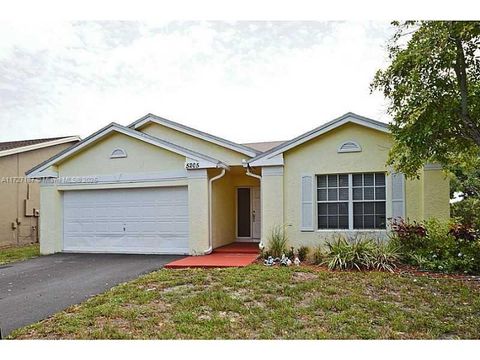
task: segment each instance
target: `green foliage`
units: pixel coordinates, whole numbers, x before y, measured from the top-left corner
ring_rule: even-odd
[[[366,268],[368,268],[371,262],[372,247],[372,243],[369,241],[355,240],[351,242],[342,236],[338,236],[332,241],[326,241],[326,247],[325,258],[324,262],[330,270],[334,270],[355,269],[360,270]]]
[[[377,242],[371,239],[358,239],[348,240],[341,236],[337,236],[334,240],[326,242],[326,248],[323,263],[327,265],[330,270],[344,270],[349,269],[364,270],[373,269],[387,271],[393,271],[400,257],[398,246],[394,244],[385,243],[380,241]]]
[[[427,229],[423,224],[415,222],[408,222],[402,219],[398,220],[394,220],[391,225],[391,228],[395,235],[393,240],[398,242],[398,246],[400,246],[403,252],[409,253],[414,251],[419,248],[424,247],[423,243],[429,240],[427,236]]]
[[[389,101],[388,113],[394,118],[390,128],[395,140],[387,163],[408,176],[415,176],[424,163],[431,161],[441,163],[446,167],[478,160],[479,156],[480,134],[480,63],[477,59],[480,41],[480,21],[408,21],[403,23],[393,22],[396,31],[387,48],[391,64],[386,68],[377,72],[371,85],[371,90],[380,90]]]
[[[469,198],[471,197],[480,198],[480,158],[476,158],[468,159],[468,162],[464,161],[450,166],[448,168],[450,175],[451,173],[450,182],[451,198],[453,198],[455,193],[461,193],[464,198]]]
[[[451,215],[457,222],[470,225],[477,229],[480,229],[480,199],[473,197],[467,197],[461,201],[451,204]]]
[[[274,257],[280,257],[287,252],[287,243],[288,239],[286,233],[285,226],[281,225],[275,225],[272,229],[270,234],[268,238],[268,252]]]
[[[394,232],[392,242],[399,247],[403,255],[402,261],[412,265],[419,266],[421,269],[441,272],[454,273],[480,274],[480,243],[478,235],[478,231],[460,224],[453,224],[432,219],[421,225],[426,229],[426,236],[419,236],[413,233],[408,236],[399,235],[399,232]]]
[[[307,246],[301,246],[298,250],[298,257],[301,262],[303,262],[307,260],[308,254],[310,250]]]
[[[373,259],[371,267],[377,270],[394,272],[392,271],[396,268],[396,264],[400,262],[401,256],[400,250],[399,246],[394,243],[390,241],[386,242],[384,241],[380,241],[373,247],[373,251],[372,255]]]

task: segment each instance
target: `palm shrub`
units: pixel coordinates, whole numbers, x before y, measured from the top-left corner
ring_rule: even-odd
[[[274,257],[280,257],[286,253],[287,247],[287,242],[288,240],[286,232],[285,226],[281,225],[275,225],[272,229],[270,234],[268,238],[268,252]]]
[[[358,238],[348,239],[342,236],[337,236],[331,241],[327,241],[325,247],[323,264],[327,265],[330,270],[372,270],[393,271],[400,258],[399,248],[393,243],[381,241],[377,241],[367,238]]]
[[[358,269],[356,270],[368,269],[372,267],[374,256],[373,257],[374,249],[374,244],[372,240],[353,239],[352,242],[342,236],[336,236],[333,241],[326,241],[325,260],[322,262],[327,265],[330,270],[335,270]]]
[[[373,258],[372,265],[376,270],[387,271],[393,272],[397,265],[400,261],[401,257],[401,253],[400,249],[398,245],[391,241],[380,241],[376,243],[373,249]]]

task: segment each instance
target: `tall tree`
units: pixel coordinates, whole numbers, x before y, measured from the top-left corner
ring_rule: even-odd
[[[425,162],[437,162],[448,168],[455,167],[456,171],[470,171],[477,164],[480,153],[480,22],[448,21],[408,21],[406,22],[393,22],[395,32],[387,47],[390,64],[387,68],[378,70],[371,85],[371,91],[380,90],[389,101],[388,111],[393,118],[391,129],[394,139],[388,162],[396,169],[411,177],[415,176]]]

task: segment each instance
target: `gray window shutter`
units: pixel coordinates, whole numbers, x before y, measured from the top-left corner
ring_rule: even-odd
[[[392,181],[392,218],[405,218],[405,178],[404,174],[400,173],[392,173],[391,177]]]
[[[301,231],[314,231],[314,202],[313,187],[313,183],[314,177],[311,175],[304,175],[301,179]]]

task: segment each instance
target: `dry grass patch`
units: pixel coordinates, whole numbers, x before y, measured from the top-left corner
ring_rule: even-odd
[[[41,322],[13,332],[11,337],[21,339],[44,338],[69,339],[268,339],[371,339],[430,339],[451,338],[480,339],[480,287],[478,282],[468,282],[457,279],[423,277],[413,275],[376,272],[336,272],[320,271],[314,267],[268,268],[258,264],[247,268],[210,269],[161,270],[117,287]]]

